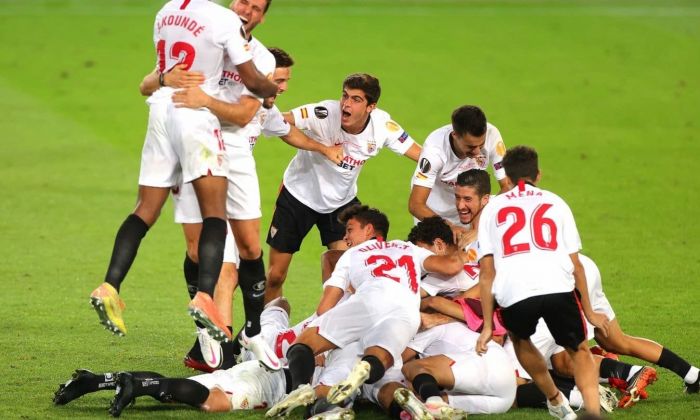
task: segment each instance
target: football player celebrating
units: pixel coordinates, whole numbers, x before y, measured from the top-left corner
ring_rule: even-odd
[[[295,108],[285,115],[289,122],[319,142],[329,145],[342,145],[344,158],[341,163],[335,164],[317,154],[299,150],[286,169],[266,241],[270,245],[269,266],[265,299],[267,303],[282,294],[282,286],[294,253],[298,251],[304,238],[314,225],[318,227],[323,245],[330,249],[348,249],[343,239],[345,227],[337,221],[338,216],[345,208],[360,202],[357,198],[357,181],[363,166],[367,160],[377,155],[382,148],[387,147],[396,153],[416,161],[420,153],[420,146],[384,111],[376,107],[381,91],[378,79],[368,74],[352,74],[345,79],[342,86],[342,96],[340,100],[328,100]]]
[[[418,220],[437,215],[445,219],[457,230],[461,230],[460,220],[454,205],[453,189],[460,173],[472,169],[486,170],[490,164],[503,192],[511,187],[503,169],[501,161],[506,150],[499,130],[487,120],[482,110],[476,106],[466,105],[456,109],[452,114],[452,122],[432,132],[424,143],[420,158],[413,177],[413,184],[409,200],[409,211]]]
[[[557,343],[565,348],[573,359],[575,381],[582,393],[586,409],[591,416],[600,416],[597,372],[588,346],[583,315],[606,336],[609,322],[605,314],[593,312],[590,302],[584,270],[578,257],[581,243],[573,216],[567,204],[556,195],[535,186],[540,177],[537,154],[534,149],[520,145],[508,151],[502,161],[508,178],[517,186],[507,193],[491,198],[490,203],[483,211],[479,222],[478,237],[480,252],[480,282],[484,321],[483,329],[477,342],[477,353],[485,353],[493,332],[494,298],[502,308],[502,319],[511,336],[518,359],[548,399],[549,413],[561,419],[577,418],[565,398],[556,387],[549,373],[544,359],[529,338],[535,331],[539,318],[543,318]],[[579,290],[580,300],[575,290]]]

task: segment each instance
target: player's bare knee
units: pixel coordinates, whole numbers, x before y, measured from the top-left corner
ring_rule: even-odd
[[[282,270],[277,267],[272,267],[272,265],[268,271],[268,274],[266,282],[266,287],[276,289],[281,288],[284,282],[286,277],[287,271],[286,269]]]
[[[254,260],[260,258],[262,254],[262,250],[259,243],[243,243],[238,245],[239,254],[242,259],[250,260]]]
[[[153,226],[159,217],[160,213],[160,208],[151,207],[144,205],[140,202],[137,206],[133,214],[134,214],[144,221],[149,227]]]

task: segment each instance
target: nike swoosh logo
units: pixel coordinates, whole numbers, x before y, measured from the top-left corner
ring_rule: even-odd
[[[210,364],[213,365],[217,366],[218,365],[217,361],[217,357],[212,348],[210,346],[211,358],[209,361]]]
[[[263,291],[264,292],[256,293],[254,292],[250,295],[254,298],[258,298],[264,296],[265,292]]]
[[[272,358],[266,347],[265,352],[266,353],[268,360],[268,362],[275,368],[279,367],[279,361],[276,362],[274,361],[276,357],[276,356],[273,355]]]

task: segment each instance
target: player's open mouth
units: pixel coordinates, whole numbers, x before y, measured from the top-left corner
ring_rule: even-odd
[[[350,117],[351,115],[350,113],[346,111],[342,111],[342,116],[348,118],[346,117]]]
[[[248,23],[248,20],[243,17],[239,16],[239,18],[244,25]]]

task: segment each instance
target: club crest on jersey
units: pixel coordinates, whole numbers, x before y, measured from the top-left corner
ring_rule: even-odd
[[[480,156],[475,157],[476,162],[478,167],[482,169],[485,169],[487,164],[487,161],[486,156],[482,155],[478,155]]]
[[[419,163],[420,172],[424,173],[424,174],[429,172],[431,168],[431,164],[427,158],[421,158],[420,162]]]
[[[371,139],[367,141],[367,147],[368,153],[372,153],[376,151],[376,141],[373,139]]]
[[[315,116],[319,119],[324,119],[328,117],[328,109],[322,106],[318,106],[314,108],[314,112]]]
[[[400,130],[400,126],[395,122],[390,120],[386,122],[386,128],[391,132],[397,132]]]

